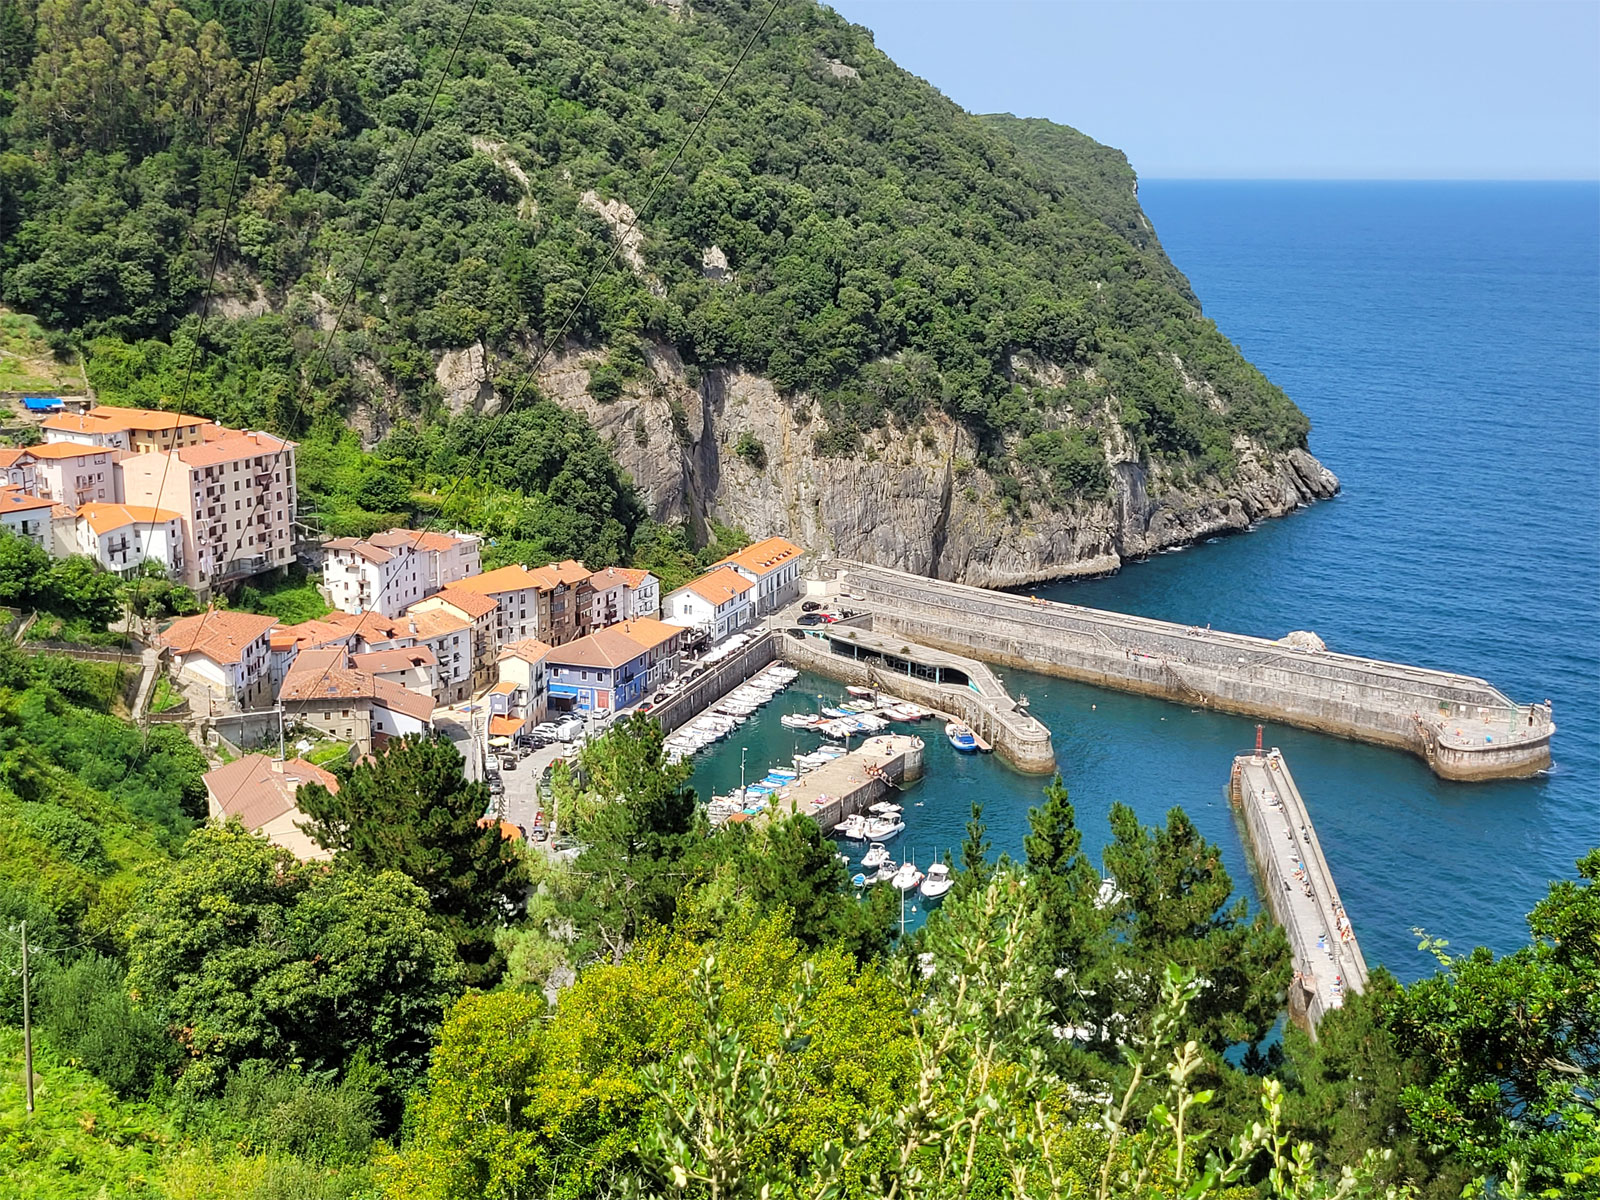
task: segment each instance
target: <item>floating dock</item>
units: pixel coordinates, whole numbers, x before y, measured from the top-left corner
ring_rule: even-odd
[[[1231,802],[1240,810],[1266,905],[1288,936],[1295,972],[1288,996],[1289,1014],[1315,1037],[1317,1024],[1328,1011],[1341,1006],[1346,995],[1365,991],[1368,969],[1301,795],[1279,750],[1258,749],[1234,759],[1229,789]]]
[[[1462,780],[1525,776],[1550,766],[1554,725],[1549,704],[1518,704],[1480,678],[1332,652],[1305,638],[1307,645],[1220,632],[963,585],[856,562],[829,559],[810,588],[870,617],[872,631],[890,641],[897,638],[979,659],[1185,704],[1252,716],[1415,752],[1441,777]],[[1005,753],[1006,738],[983,731]]]

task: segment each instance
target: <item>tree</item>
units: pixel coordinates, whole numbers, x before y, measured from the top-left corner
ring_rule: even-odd
[[[124,925],[130,951],[127,985],[141,1010],[173,1029],[189,1060],[183,1086],[195,1095],[217,1088],[226,1072],[248,1059],[301,1064],[309,1070],[339,1072],[361,1051],[387,1072],[395,1098],[424,1069],[433,1033],[462,984],[462,970],[448,939],[434,928],[424,893],[397,871],[367,872],[351,864],[306,864],[232,822],[191,833],[178,860],[150,881]]]
[[[1048,989],[1056,1022],[1079,1027],[1090,1017],[1103,1018],[1090,998],[1104,984],[1105,920],[1097,904],[1101,880],[1082,851],[1082,835],[1075,822],[1075,811],[1059,773],[1045,789],[1043,803],[1029,810],[1029,832],[1024,839],[1028,877],[1035,892],[1042,929],[1041,947],[1054,972]]]
[[[1402,1100],[1412,1126],[1426,1143],[1449,1147],[1477,1172],[1500,1179],[1518,1173],[1534,1195],[1600,1196],[1600,886],[1599,847],[1578,860],[1579,880],[1557,880],[1529,916],[1532,943],[1502,958],[1481,947],[1466,956],[1450,957],[1441,942],[1425,939],[1422,947],[1436,951],[1444,969],[1408,988],[1394,1031],[1400,1049],[1425,1067],[1425,1077],[1405,1088]]]
[[[1262,1041],[1278,1018],[1291,971],[1286,937],[1263,910],[1250,920],[1245,898],[1230,901],[1234,888],[1216,847],[1204,841],[1181,808],[1170,810],[1165,828],[1143,828],[1130,808],[1117,803],[1110,812],[1113,839],[1104,852],[1105,868],[1114,888],[1105,908],[1112,940],[1095,982],[1096,1005],[1101,1020],[1117,1027],[1113,1014],[1144,1014],[1153,1010],[1166,964],[1173,963],[1195,974],[1204,984],[1188,1009],[1189,1035],[1217,1054],[1233,1044]]]
[[[17,606],[35,604],[44,590],[52,559],[42,547],[8,529],[0,530],[0,603]]]
[[[973,801],[970,816],[966,826],[966,836],[960,851],[960,871],[956,874],[951,891],[953,897],[959,899],[984,886],[992,876],[994,868],[989,859],[992,846],[987,837],[987,828],[983,818],[983,807],[978,801]]]
[[[51,609],[61,615],[80,618],[102,629],[122,614],[122,590],[119,579],[86,556],[74,555],[53,561],[44,584]]]
[[[389,741],[378,754],[355,765],[336,794],[316,783],[303,786],[296,802],[309,819],[306,829],[315,842],[347,861],[373,871],[399,871],[420,887],[438,921],[456,945],[473,984],[492,984],[502,966],[492,933],[520,909],[524,873],[518,851],[494,823],[479,824],[491,802],[486,784],[465,781],[461,756],[446,738],[411,735]]]
[[[615,964],[627,950],[649,926],[670,923],[680,895],[690,881],[691,856],[703,840],[701,815],[694,791],[686,785],[691,766],[666,762],[661,725],[649,716],[632,715],[618,722],[582,752],[579,764],[584,789],[562,805],[565,811],[577,808],[577,836],[585,845],[574,866],[587,882],[569,910],[578,928],[580,957],[601,953]]]

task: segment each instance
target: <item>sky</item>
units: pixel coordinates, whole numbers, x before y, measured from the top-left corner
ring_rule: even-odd
[[[873,30],[880,50],[969,110],[1051,118],[1123,150],[1145,178],[1331,178],[1600,179],[1600,3],[1595,0],[900,0],[828,0],[844,18]]]

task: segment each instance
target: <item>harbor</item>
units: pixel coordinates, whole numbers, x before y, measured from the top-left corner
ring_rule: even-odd
[[[1288,938],[1295,971],[1287,998],[1289,1014],[1315,1037],[1317,1025],[1327,1012],[1342,1006],[1347,995],[1364,991],[1367,980],[1366,962],[1303,799],[1279,748],[1262,749],[1259,726],[1257,748],[1234,759],[1229,786],[1230,800],[1241,815],[1264,900]]]
[[[1554,724],[1550,702],[1518,704],[1484,680],[1456,673],[1331,652],[1311,632],[1293,631],[1276,641],[962,585],[856,562],[835,560],[820,567],[815,592],[837,597],[868,616],[873,631],[1008,666],[1049,673],[1111,689],[1135,692],[1189,706],[1236,713],[1412,751],[1443,779],[1472,780],[1528,776],[1550,767]]]

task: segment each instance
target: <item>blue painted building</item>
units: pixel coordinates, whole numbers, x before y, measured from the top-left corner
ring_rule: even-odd
[[[606,711],[626,707],[641,699],[646,685],[651,649],[626,635],[620,626],[613,626],[552,649],[548,657],[549,691],[552,700],[569,698],[575,712]]]

